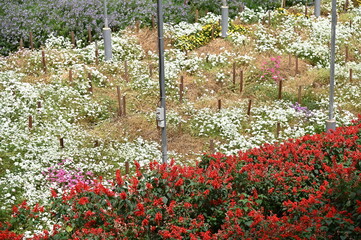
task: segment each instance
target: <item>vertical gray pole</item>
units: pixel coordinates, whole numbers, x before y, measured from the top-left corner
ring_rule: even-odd
[[[221,25],[222,29],[222,33],[221,33],[223,38],[227,37],[228,27],[228,20],[229,10],[227,5],[226,0],[221,1],[223,2],[223,6],[221,8],[222,16]]]
[[[111,30],[108,25],[107,10],[107,2],[108,1],[104,0],[104,9],[105,25],[103,29],[104,46],[105,56],[105,61],[111,60],[112,58],[112,49],[111,34]]]
[[[317,18],[320,17],[321,13],[321,0],[315,0],[315,3],[314,14]]]
[[[162,119],[163,123],[161,127],[162,137],[162,160],[164,164],[167,164],[168,155],[167,154],[167,142],[166,119],[166,105],[165,84],[164,61],[164,54],[163,21],[163,11],[162,0],[157,0],[157,6],[158,28],[158,37],[159,59],[159,76],[160,90],[160,94],[161,110],[164,115]]]
[[[326,122],[326,131],[328,132],[331,130],[335,130],[336,126],[336,121],[334,118],[334,91],[335,71],[335,58],[336,46],[335,48],[336,42],[336,35],[337,15],[337,9],[336,0],[332,0],[332,14],[331,35],[331,52],[330,73],[330,85],[329,106],[329,118]]]

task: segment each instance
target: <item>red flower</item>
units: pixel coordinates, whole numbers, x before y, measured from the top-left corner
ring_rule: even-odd
[[[124,200],[127,198],[127,194],[125,192],[121,192],[120,194],[120,198]]]
[[[144,209],[144,208],[143,204],[139,203],[137,205],[137,210],[133,213],[137,216],[141,216],[145,214]]]
[[[57,197],[57,193],[56,190],[52,189],[51,190],[51,195],[54,199],[55,198]]]
[[[116,172],[116,180],[118,185],[121,186],[125,183],[124,182],[122,178],[121,173],[119,169],[117,169]]]
[[[142,226],[147,226],[149,223],[150,222],[146,219],[145,218],[142,222]]]
[[[182,186],[184,182],[184,181],[181,177],[175,184],[175,186]]]
[[[78,202],[80,205],[86,205],[84,204],[89,203],[88,197],[83,197],[79,199]]]
[[[159,212],[157,212],[155,216],[155,221],[158,222],[162,220],[162,214]]]

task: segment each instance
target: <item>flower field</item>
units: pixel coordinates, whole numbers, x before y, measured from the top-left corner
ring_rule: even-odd
[[[145,13],[146,7],[132,0],[118,7],[109,1],[113,54],[112,61],[104,61],[104,46],[99,34],[101,30],[101,9],[85,11],[89,6],[97,5],[99,1],[68,1],[69,15],[55,14],[42,19],[49,27],[40,32],[25,25],[39,26],[32,15],[35,8],[43,9],[56,1],[35,1],[33,10],[25,4],[30,21],[19,26],[22,30],[13,31],[9,22],[3,21],[0,33],[1,52],[8,55],[0,57],[0,190],[0,239],[294,239],[359,239],[361,235],[360,122],[361,104],[361,8],[358,1],[350,1],[349,9],[344,9],[344,1],[339,1],[338,12],[336,59],[335,116],[339,128],[332,134],[325,134],[325,123],[328,118],[329,84],[330,1],[324,1],[321,18],[313,17],[313,7],[300,4],[285,9],[279,8],[269,11],[259,8],[238,9],[237,1],[230,1],[231,13],[228,37],[220,38],[220,15],[208,1],[194,1],[185,5],[182,1],[168,10],[165,27],[165,73],[167,100],[168,153],[173,162],[167,166],[161,165],[160,130],[156,127],[155,110],[159,102],[157,31],[152,25],[153,4]],[[23,5],[14,2],[13,12],[7,12],[9,20],[18,15]],[[35,48],[30,50],[27,33],[33,31]],[[75,11],[83,11],[75,25],[70,21]],[[17,49],[20,42],[8,40],[24,38],[24,47]],[[92,27],[93,40],[87,38],[87,27]],[[129,9],[135,10],[134,16],[122,16]],[[6,16],[5,6],[0,6],[0,17]],[[74,42],[69,32],[76,31]]]

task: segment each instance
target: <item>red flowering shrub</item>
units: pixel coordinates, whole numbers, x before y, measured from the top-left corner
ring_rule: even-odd
[[[179,166],[172,163],[167,166],[152,161],[147,171],[141,172],[138,163],[135,176],[124,177],[117,170],[115,181],[106,184],[99,180],[92,187],[80,182],[67,194],[60,196],[54,192],[50,212],[57,223],[55,230],[44,236],[56,239],[279,239],[361,239],[361,119],[352,126],[338,128],[334,133],[309,136],[273,145],[267,145],[241,153],[237,156],[228,156],[217,154],[203,157],[196,167]],[[14,208],[14,218],[19,226],[22,219],[27,219],[30,215],[23,216]],[[9,230],[14,228],[2,227]]]

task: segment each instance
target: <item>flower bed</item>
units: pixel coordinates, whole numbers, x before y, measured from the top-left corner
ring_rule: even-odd
[[[338,128],[334,133],[308,136],[272,145],[267,145],[231,156],[217,154],[209,156],[205,155],[196,167],[180,166],[172,163],[168,166],[152,162],[147,170],[141,170],[138,163],[135,176],[123,176],[117,171],[115,180],[108,182],[98,179],[91,184],[79,183],[69,191],[61,195],[53,189],[50,209],[45,209],[37,205],[31,208],[25,202],[13,208],[13,217],[10,223],[1,225],[3,239],[11,235],[15,240],[19,229],[27,230],[38,221],[43,212],[49,212],[54,222],[53,228],[38,235],[33,239],[202,239],[240,239],[359,239],[361,235],[361,155],[360,151],[361,118],[351,126]]]

